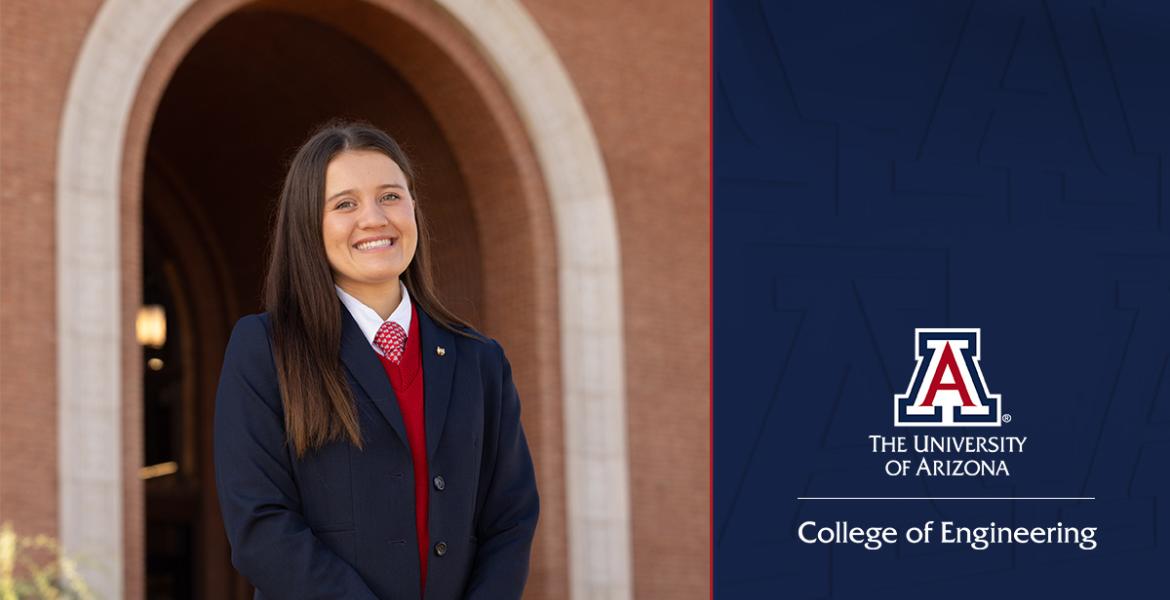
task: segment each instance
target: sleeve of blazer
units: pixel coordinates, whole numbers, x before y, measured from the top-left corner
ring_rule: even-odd
[[[264,596],[275,598],[376,598],[354,569],[317,539],[301,514],[299,493],[286,447],[282,404],[266,326],[258,315],[242,318],[236,325],[227,348],[217,394],[214,424],[214,461],[219,500],[232,554],[232,563]]]
[[[496,427],[486,429],[498,433],[495,440],[485,440],[486,462],[490,470],[483,474],[485,483],[477,527],[478,547],[466,594],[466,600],[499,600],[520,599],[527,579],[531,546],[538,518],[539,502],[533,465],[520,420],[520,403],[513,383],[510,365],[497,343],[494,348],[498,354],[503,373],[499,391],[499,401]]]

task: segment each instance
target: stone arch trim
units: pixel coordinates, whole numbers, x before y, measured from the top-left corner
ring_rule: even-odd
[[[556,235],[564,428],[570,590],[572,598],[628,598],[633,597],[620,259],[613,199],[601,153],[582,104],[563,65],[533,19],[517,0],[437,0],[477,44],[510,96],[535,149],[550,200]],[[106,0],[91,26],[76,63],[65,104],[58,153],[56,198],[60,535],[67,552],[83,558],[83,572],[95,591],[103,597],[124,597],[124,513],[122,348],[128,326],[122,298],[121,179],[124,144],[138,86],[160,42],[195,0]],[[101,559],[104,565],[86,567],[84,558]]]

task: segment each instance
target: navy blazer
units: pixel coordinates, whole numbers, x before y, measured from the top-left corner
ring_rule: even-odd
[[[256,587],[256,598],[420,599],[420,571],[415,520],[413,467],[402,418],[388,378],[374,350],[347,310],[339,304],[343,323],[340,356],[359,412],[364,450],[342,440],[298,458],[286,440],[281,397],[272,354],[268,314],[246,316],[235,325],[226,353],[216,400],[214,440],[216,483],[234,566]],[[429,531],[431,547],[425,600],[519,598],[525,585],[539,505],[533,466],[520,421],[520,407],[507,360],[495,340],[466,338],[441,328],[421,310],[417,310],[423,367],[427,456],[431,482],[441,475],[443,483],[429,486]]]

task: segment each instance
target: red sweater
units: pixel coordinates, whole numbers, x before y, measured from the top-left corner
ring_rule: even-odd
[[[405,348],[399,364],[395,365],[380,354],[378,355],[388,376],[396,397],[403,419],[413,462],[417,539],[420,563],[420,589],[425,590],[429,541],[428,523],[429,471],[426,454],[424,404],[424,388],[417,312],[412,304],[412,316]]]

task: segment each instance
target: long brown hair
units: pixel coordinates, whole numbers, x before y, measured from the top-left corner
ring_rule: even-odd
[[[427,227],[416,191],[415,174],[405,153],[390,136],[369,124],[334,121],[320,128],[302,145],[292,159],[279,199],[264,290],[264,303],[272,324],[274,355],[282,395],[287,439],[299,456],[333,441],[347,439],[360,448],[363,444],[356,408],[340,362],[341,307],[324,247],[322,227],[325,196],[325,175],[328,164],[340,153],[351,150],[369,150],[383,153],[398,165],[406,177],[413,202],[418,232],[417,250],[401,279],[414,302],[442,327],[465,336],[467,324],[441,304],[434,289],[430,268]]]

